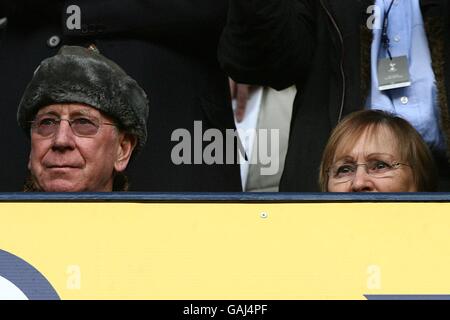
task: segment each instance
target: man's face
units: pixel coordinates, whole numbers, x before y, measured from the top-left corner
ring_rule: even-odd
[[[58,104],[41,108],[37,114],[31,133],[31,149],[28,166],[34,182],[38,188],[46,192],[107,192],[112,190],[114,171],[119,172],[125,170],[134,147],[134,141],[129,136],[119,132],[110,118],[103,115],[97,110],[89,106],[77,104]],[[98,126],[98,130],[88,131],[91,122]]]

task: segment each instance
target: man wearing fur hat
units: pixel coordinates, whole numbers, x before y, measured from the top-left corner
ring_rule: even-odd
[[[179,129],[188,130],[193,137],[196,122],[201,120],[203,131],[218,129],[225,137],[227,129],[235,129],[229,94],[228,80],[217,61],[217,43],[226,18],[228,0],[177,0],[173,1],[155,0],[0,0],[0,134],[4,149],[8,151],[8,157],[0,158],[0,192],[16,191],[22,187],[25,176],[26,158],[29,152],[25,139],[14,122],[15,113],[30,76],[41,60],[56,54],[63,45],[77,45],[85,47],[93,44],[106,56],[121,66],[146,92],[150,102],[147,147],[141,152],[127,172],[132,181],[131,190],[151,192],[234,192],[241,191],[239,164],[188,164],[179,164],[172,160],[172,151],[179,141],[172,141],[172,134]],[[224,147],[223,156],[236,155],[235,148],[230,152]]]
[[[28,166],[31,176],[24,191],[63,192],[99,192],[122,191],[127,190],[127,180],[123,174],[134,152],[141,150],[147,139],[147,129],[148,106],[147,97],[143,89],[116,64],[93,49],[66,46],[61,49],[58,54],[43,61],[37,69],[22,98],[17,115],[19,125],[31,137],[31,149]]]

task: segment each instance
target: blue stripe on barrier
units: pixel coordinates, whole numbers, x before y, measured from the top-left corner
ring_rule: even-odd
[[[15,286],[24,293],[29,300],[59,300],[59,296],[55,290],[45,277],[37,270],[32,266],[20,258],[10,253],[0,249],[0,276],[11,282]]]
[[[422,295],[418,294],[412,295],[395,295],[391,294],[393,295],[364,295],[367,300],[389,301],[391,300],[404,301],[413,301],[434,300],[440,300],[449,301],[450,299],[450,295]]]
[[[450,193],[0,193],[0,202],[149,202],[204,203],[225,203],[229,202],[234,203],[238,202],[251,203],[329,203],[352,202],[450,202]]]

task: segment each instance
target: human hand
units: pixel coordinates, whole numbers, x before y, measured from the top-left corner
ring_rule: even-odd
[[[237,83],[230,78],[229,82],[231,97],[232,99],[236,99],[235,117],[237,122],[242,122],[243,118],[244,118],[248,100],[251,94],[255,87],[250,85]]]

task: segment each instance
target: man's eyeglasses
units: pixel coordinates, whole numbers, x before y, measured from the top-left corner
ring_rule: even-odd
[[[84,116],[71,119],[61,119],[54,116],[48,115],[40,115],[42,116],[37,116],[35,120],[31,122],[31,127],[34,132],[39,135],[46,138],[53,137],[59,128],[61,121],[67,121],[72,129],[73,134],[79,137],[93,137],[98,133],[99,129],[102,125],[116,126],[115,124],[106,122],[102,122],[97,119]]]
[[[338,183],[344,183],[353,180],[356,174],[357,170],[359,166],[364,166],[367,174],[375,178],[383,178],[392,176],[393,172],[401,166],[408,166],[410,165],[398,162],[394,162],[390,163],[380,160],[372,160],[365,163],[358,164],[356,163],[348,163],[336,164],[330,167],[327,171],[328,176],[333,182]]]

